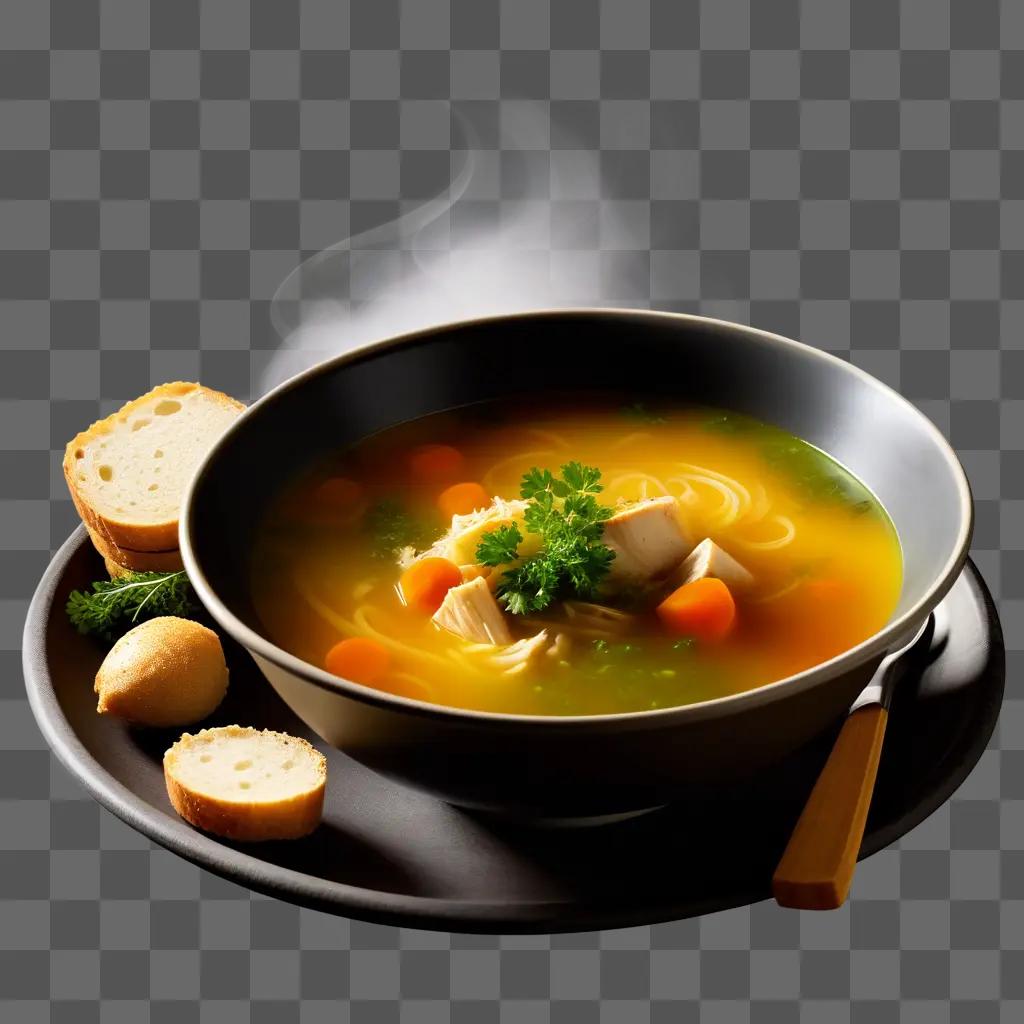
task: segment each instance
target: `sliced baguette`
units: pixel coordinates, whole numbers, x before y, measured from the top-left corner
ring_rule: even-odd
[[[77,435],[67,445],[63,462],[64,473],[75,507],[93,535],[101,538],[110,546],[134,552],[164,552],[177,548],[178,514],[184,491],[199,461],[245,406],[230,397],[195,383],[175,382],[158,387]]]
[[[87,530],[94,547],[103,558],[109,572],[113,564],[119,571],[111,575],[122,575],[129,572],[176,572],[183,568],[180,550],[176,547],[166,551],[133,551],[115,546],[104,536],[87,526]]]
[[[168,795],[175,811],[193,826],[231,839],[249,841],[299,838],[315,830],[321,819],[326,778],[326,758],[306,741],[283,733],[231,725],[183,735],[164,755],[164,772]]]

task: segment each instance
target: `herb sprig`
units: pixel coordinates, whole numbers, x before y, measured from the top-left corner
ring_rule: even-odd
[[[184,570],[173,572],[134,572],[113,580],[102,580],[92,583],[90,591],[72,591],[65,606],[70,621],[80,633],[95,635],[107,640],[112,639],[115,633],[141,620],[168,615],[187,617],[195,610],[190,584]]]
[[[542,547],[538,553],[503,573],[497,588],[498,597],[510,613],[520,615],[543,610],[560,594],[571,593],[579,597],[592,597],[609,570],[615,553],[601,541],[605,521],[614,513],[611,508],[598,503],[596,496],[602,490],[600,470],[571,461],[561,467],[561,477],[556,477],[547,469],[532,468],[522,477],[520,496],[529,502],[523,515],[526,532],[541,535]],[[518,525],[512,523],[482,534],[475,557],[484,565],[495,567],[516,561],[523,537]]]

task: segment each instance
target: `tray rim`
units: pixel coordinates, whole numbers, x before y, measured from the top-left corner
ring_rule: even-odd
[[[26,694],[37,724],[56,757],[96,801],[136,831],[201,868],[260,893],[315,910],[391,926],[466,933],[562,933],[631,927],[700,916],[769,899],[768,886],[752,891],[736,890],[727,896],[689,904],[681,915],[679,907],[628,906],[561,901],[451,899],[385,892],[334,881],[273,864],[201,832],[143,799],[108,773],[81,742],[61,708],[53,686],[47,658],[48,622],[54,600],[69,561],[89,540],[84,526],[79,525],[52,557],[31,600],[24,625],[22,657]],[[961,763],[930,791],[927,797],[893,821],[866,835],[858,860],[874,854],[907,833],[940,808],[964,782],[986,749],[999,717],[1005,686],[1005,649],[997,608],[976,564],[969,558],[960,575],[969,575],[983,602],[992,639],[998,690],[979,713],[980,724]]]

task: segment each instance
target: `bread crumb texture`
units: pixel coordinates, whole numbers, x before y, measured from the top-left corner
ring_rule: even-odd
[[[327,768],[324,756],[304,739],[273,731],[231,725],[183,735],[164,755],[164,771],[169,799],[177,812],[196,827],[229,838],[247,841],[300,838],[314,830],[321,820]]]
[[[165,552],[177,547],[178,512],[185,490],[202,458],[245,407],[229,396],[194,383],[176,382],[159,386],[75,436],[66,447],[62,468],[76,509],[92,534],[103,539],[107,546],[134,552]],[[110,558],[110,550],[100,552]],[[114,556],[120,564],[129,564]]]
[[[162,616],[143,622],[131,629],[114,644],[101,665],[95,681],[99,712],[116,716],[137,724],[153,726],[177,726],[197,723],[212,713],[224,697],[228,682],[228,670],[220,640],[212,630],[194,621],[172,616]]]

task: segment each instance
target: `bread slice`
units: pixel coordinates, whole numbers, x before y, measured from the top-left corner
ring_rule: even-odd
[[[326,778],[326,758],[305,740],[277,732],[231,725],[184,735],[165,753],[163,765],[168,795],[176,812],[192,825],[233,840],[251,841],[299,838],[315,830],[321,819]]]
[[[165,552],[177,547],[178,517],[183,494],[200,460],[245,406],[230,397],[195,383],[178,382],[161,385],[75,436],[67,445],[62,467],[76,508],[91,532],[113,547],[136,552]]]
[[[106,538],[87,525],[87,530],[94,547],[103,558],[109,573],[112,565],[118,570],[110,575],[122,575],[129,572],[176,572],[183,568],[180,551],[177,547],[164,551],[133,551],[115,546]]]

